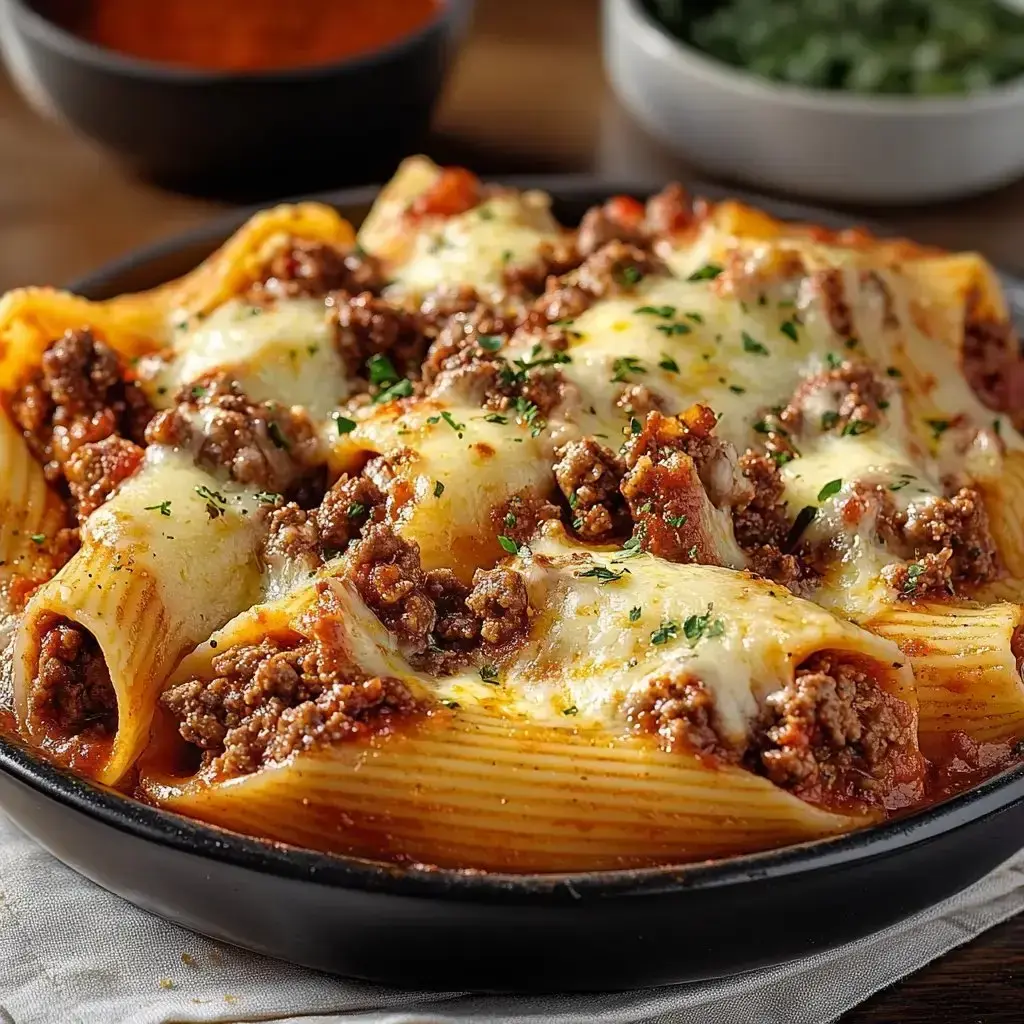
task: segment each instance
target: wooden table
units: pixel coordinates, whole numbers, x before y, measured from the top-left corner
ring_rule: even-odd
[[[603,80],[599,48],[598,3],[588,0],[479,0],[476,25],[445,96],[429,152],[438,159],[464,162],[490,175],[529,171],[596,171],[624,179],[656,181],[700,173],[671,159],[627,120]],[[0,75],[0,290],[26,283],[62,283],[131,248],[189,227],[225,208],[223,204],[170,194],[128,177],[115,163],[58,127],[42,122],[21,103],[8,82]],[[1024,1017],[1024,915],[947,956],[847,1015],[844,1024],[939,1024],[969,1022],[1018,1024]],[[958,204],[916,209],[854,211],[856,215],[885,220],[911,237],[953,248],[976,248],[1006,268],[1024,272],[1024,182],[991,195]]]

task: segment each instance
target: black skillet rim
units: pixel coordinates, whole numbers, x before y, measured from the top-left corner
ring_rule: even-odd
[[[159,809],[79,778],[34,756],[23,745],[0,738],[0,770],[37,792],[118,831],[185,853],[217,860],[252,871],[310,883],[390,895],[481,902],[546,903],[584,899],[652,895],[671,891],[725,887],[814,871],[834,869],[863,860],[897,855],[905,847],[925,842],[1004,811],[1024,800],[1024,764],[1015,766],[950,799],[905,817],[834,838],[720,860],[682,865],[573,874],[509,874],[391,864],[310,851],[241,835]],[[137,250],[70,284],[71,290],[102,295],[122,275],[188,247],[219,243],[263,204],[223,215],[199,227]],[[642,183],[604,182],[590,175],[508,177],[509,186],[545,189],[557,201],[591,203],[618,192],[645,195],[658,186]],[[850,225],[851,218],[824,210],[695,182],[690,191],[715,198],[731,196],[758,204],[783,217],[841,227]],[[343,210],[368,206],[380,188],[376,186],[330,192],[304,198],[327,202]],[[1024,281],[1004,274],[1004,279],[1024,289]]]

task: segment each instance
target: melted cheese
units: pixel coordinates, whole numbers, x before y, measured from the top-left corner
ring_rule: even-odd
[[[337,469],[354,468],[364,460],[366,451],[397,454],[390,460],[394,479],[388,486],[388,516],[402,536],[419,544],[424,569],[449,567],[468,580],[476,567],[493,565],[504,553],[497,538],[505,529],[500,521],[512,496],[543,497],[553,489],[550,445],[545,437],[516,422],[515,416],[488,413],[476,407],[422,401],[403,408],[398,402],[376,410],[349,434],[333,438],[332,461]]]
[[[862,631],[772,582],[723,568],[670,563],[646,554],[625,558],[622,552],[590,549],[568,543],[559,531],[552,531],[516,563],[526,577],[532,607],[539,609],[522,653],[500,672],[501,689],[520,714],[548,720],[599,721],[619,731],[624,727],[624,701],[655,679],[695,677],[714,695],[718,728],[728,737],[742,742],[765,697],[791,680],[796,668],[817,649],[860,651],[884,664],[883,674],[900,659],[897,647]],[[447,692],[468,695],[471,683],[464,678],[448,682]],[[597,568],[617,577],[605,583],[593,573]]]
[[[256,554],[260,532],[256,514],[258,499],[250,492],[221,482],[194,465],[186,454],[151,445],[139,471],[123,484],[115,496],[90,516],[83,528],[84,537],[113,551],[116,566],[128,571],[142,570],[153,576],[160,585],[163,599],[185,623],[190,635],[202,636],[241,607],[258,599],[261,591],[261,573]]]
[[[385,295],[424,294],[446,288],[468,285],[488,296],[502,292],[502,275],[505,268],[534,263],[543,242],[554,240],[561,232],[549,211],[549,198],[539,193],[501,194],[462,214],[435,221],[415,235],[407,259],[393,270],[393,283]]]
[[[275,400],[287,405],[303,405],[314,419],[325,418],[350,392],[344,368],[335,346],[322,299],[285,299],[265,309],[236,300],[229,301],[205,318],[177,331],[170,360],[146,359],[140,363],[140,376],[149,399],[158,407],[168,406],[178,388],[214,371],[226,371],[256,401]]]

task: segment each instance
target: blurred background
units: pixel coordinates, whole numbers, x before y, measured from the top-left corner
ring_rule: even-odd
[[[136,246],[172,234],[233,206],[301,191],[384,180],[402,155],[419,150],[495,178],[522,173],[591,173],[640,187],[673,178],[717,181],[850,211],[926,242],[981,250],[1004,267],[1024,272],[1024,9],[1014,0],[475,0],[205,0],[0,0],[0,38],[7,68],[0,75],[0,290],[27,283],[63,283]]]

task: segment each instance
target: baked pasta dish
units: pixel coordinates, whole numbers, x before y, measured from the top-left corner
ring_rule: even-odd
[[[616,196],[569,229],[554,221],[547,195],[484,185],[470,173],[415,158],[403,164],[357,233],[330,207],[305,203],[260,213],[190,275],[149,292],[95,302],[44,287],[12,291],[0,303],[0,585],[10,732],[58,765],[165,809],[256,837],[371,859],[498,871],[580,871],[703,860],[832,836],[908,812],[1003,769],[1024,753],[1024,611],[1024,365],[996,275],[981,257],[775,220],[738,202],[693,202],[675,185],[645,202]]]

